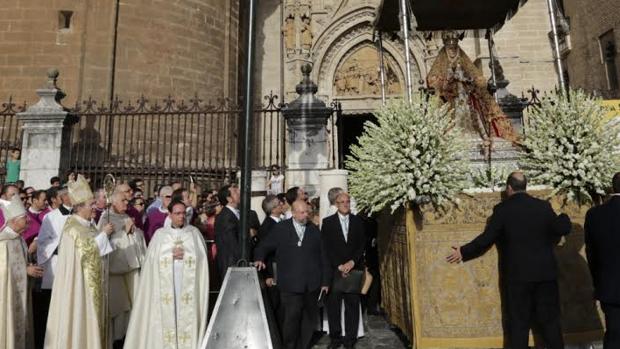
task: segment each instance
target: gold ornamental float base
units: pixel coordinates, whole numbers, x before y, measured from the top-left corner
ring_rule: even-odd
[[[451,247],[467,243],[483,231],[487,218],[492,214],[492,208],[501,200],[500,193],[460,195],[460,203],[443,210],[436,210],[431,206],[415,207],[392,214],[383,214],[379,220],[379,248],[382,283],[382,304],[390,322],[400,328],[418,349],[431,348],[500,348],[504,346],[503,318],[498,274],[497,253],[494,247],[483,256],[464,264],[449,265],[444,258],[451,252]],[[551,202],[556,212],[566,212],[571,218],[574,230],[555,250],[559,266],[559,282],[562,313],[562,325],[567,343],[586,343],[603,339],[603,317],[596,303],[592,300],[593,288],[585,255],[583,235],[583,223],[588,207],[564,203],[560,198],[552,198]],[[548,192],[536,192],[532,195],[543,198]]]

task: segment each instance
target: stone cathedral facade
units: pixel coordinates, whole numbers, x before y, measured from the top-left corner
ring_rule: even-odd
[[[318,85],[319,95],[328,100],[337,99],[341,101],[345,115],[372,113],[381,103],[381,89],[378,70],[379,57],[373,27],[376,10],[381,0],[261,0],[259,4],[257,51],[257,86],[263,96],[271,91],[285,97],[284,101],[295,99],[295,86],[300,80],[300,66],[306,62],[313,63],[313,79]],[[557,79],[553,62],[552,46],[548,34],[550,30],[548,14],[545,0],[530,0],[519,11],[495,36],[495,49],[506,78],[511,81],[509,90],[517,95],[535,85],[539,90],[550,90],[556,85]],[[403,41],[399,35],[385,35],[383,39],[386,93],[390,97],[402,96],[405,88],[405,62]],[[440,39],[428,40],[419,32],[409,39],[413,59],[411,64],[414,88],[419,87],[418,81],[424,79],[441,45]],[[460,45],[475,63],[489,76],[489,51],[485,38],[466,37]]]

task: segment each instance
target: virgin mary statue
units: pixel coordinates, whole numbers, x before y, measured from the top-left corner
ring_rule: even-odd
[[[442,38],[444,45],[433,64],[427,77],[427,83],[443,101],[452,105],[456,122],[466,133],[479,135],[485,144],[490,145],[493,137],[499,137],[514,143],[518,142],[518,137],[512,127],[511,123],[487,89],[487,81],[480,70],[472,62],[458,44],[460,35],[455,31],[443,31]]]

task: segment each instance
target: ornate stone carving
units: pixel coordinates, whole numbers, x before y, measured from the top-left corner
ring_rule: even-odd
[[[380,74],[378,70],[379,62],[377,50],[369,44],[355,48],[352,53],[345,56],[335,73],[334,82],[334,88],[336,95],[341,96],[374,95],[381,95],[381,87]],[[386,80],[386,94],[399,94],[403,90],[394,68],[391,63],[386,62],[385,66]]]
[[[301,19],[302,20],[301,29],[301,48],[306,51],[310,51],[313,41],[313,37],[310,17],[304,15]]]
[[[296,46],[296,38],[295,23],[295,19],[293,14],[289,14],[286,18],[283,27],[282,31],[284,36],[285,46],[287,50],[294,50]]]

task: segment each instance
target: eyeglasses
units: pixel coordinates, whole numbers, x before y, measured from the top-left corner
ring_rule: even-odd
[[[172,198],[172,196],[171,195],[168,195],[164,196],[164,198]]]
[[[134,206],[144,206],[144,203],[142,202],[138,202],[134,203]]]

